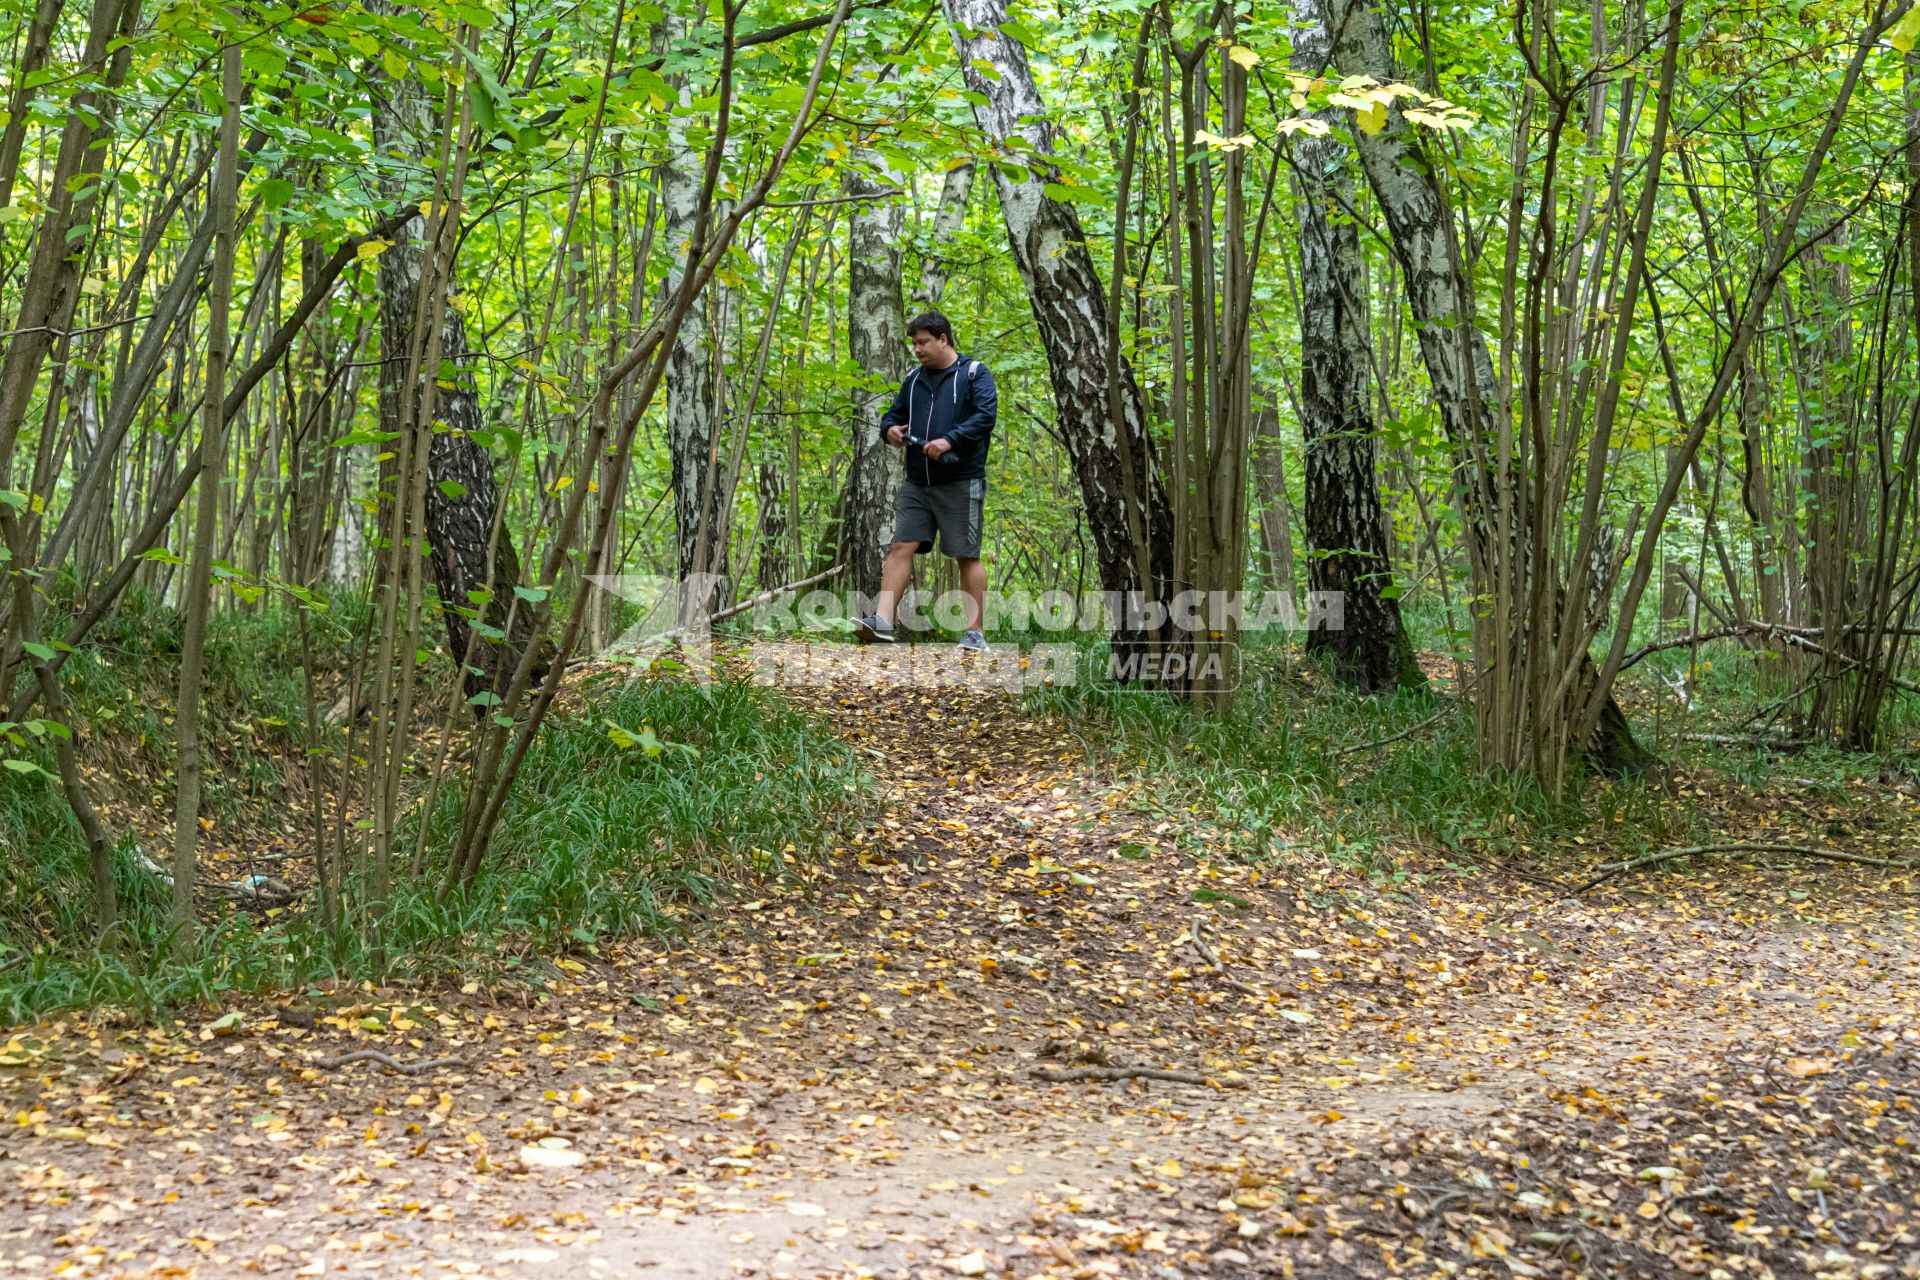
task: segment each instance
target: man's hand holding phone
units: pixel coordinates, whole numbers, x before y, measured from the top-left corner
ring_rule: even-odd
[[[906,442],[907,430],[905,424],[896,424],[888,428],[885,436],[886,442],[890,445],[897,448],[903,448]]]

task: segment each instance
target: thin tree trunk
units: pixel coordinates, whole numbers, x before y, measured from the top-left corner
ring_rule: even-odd
[[[775,589],[791,580],[790,540],[787,526],[788,478],[785,466],[771,459],[762,459],[757,468],[758,504],[761,528],[759,540],[758,584],[763,591]]]
[[[19,172],[19,161],[30,117],[29,107],[36,85],[36,73],[42,69],[51,47],[51,38],[64,7],[64,0],[38,0],[19,59],[11,74],[12,85],[7,104],[7,120],[0,134],[0,209],[11,205],[13,187]]]
[[[206,361],[200,447],[200,479],[193,546],[186,584],[177,723],[177,749],[172,911],[173,945],[178,954],[190,951],[194,938],[193,900],[199,834],[202,759],[199,726],[208,620],[228,414],[224,404],[229,346],[229,319],[235,256],[235,214],[242,51],[237,43],[228,43],[221,58],[224,107],[210,197],[214,226],[212,277],[208,290]]]
[[[133,46],[131,39],[109,52],[109,41],[137,25],[141,0],[95,0],[82,65],[105,68],[99,87],[81,92],[68,111],[54,165],[44,189],[45,204],[0,368],[0,476],[11,476],[13,451],[30,407],[45,357],[53,348],[57,331],[66,329],[79,296],[86,253],[75,251],[68,232],[91,221],[101,185],[78,180],[94,144],[110,131]]]

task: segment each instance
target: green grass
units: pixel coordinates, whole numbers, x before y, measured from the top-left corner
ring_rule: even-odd
[[[581,690],[582,709],[551,725],[529,757],[476,884],[443,903],[421,892],[399,899],[390,918],[396,942],[415,966],[469,962],[476,948],[489,955],[516,956],[671,929],[676,908],[710,903],[740,881],[786,876],[829,841],[871,788],[847,749],[813,718],[796,711],[775,693],[736,680],[703,687],[675,679],[649,678],[622,688],[617,679]],[[459,816],[451,798],[437,812],[428,847],[445,850]]]
[[[1464,871],[1495,858],[1523,867],[1550,864],[1562,854],[1590,860],[1596,840],[1628,854],[1708,837],[1710,823],[1693,800],[1646,781],[1584,777],[1556,800],[1527,776],[1484,770],[1477,764],[1471,711],[1450,696],[1420,690],[1359,697],[1303,654],[1299,636],[1246,634],[1243,679],[1227,715],[1207,718],[1167,695],[1092,678],[1105,666],[1105,641],[1081,635],[1082,675],[1075,685],[1030,693],[1033,709],[1060,717],[1076,731],[1088,756],[1134,787],[1136,809],[1174,819],[1192,850],[1248,859],[1326,858],[1391,879],[1403,875],[1404,852],[1417,848]],[[1658,652],[1623,675],[1619,692],[1637,738],[1666,762],[1711,771],[1760,793],[1783,790],[1844,802],[1850,780],[1875,777],[1890,764],[1920,778],[1920,760],[1901,748],[1920,718],[1920,700],[1896,694],[1883,721],[1887,749],[1868,755],[1819,745],[1792,755],[1687,742],[1690,732],[1738,733],[1751,712],[1786,696],[1792,689],[1769,657],[1756,659],[1732,641],[1704,645],[1698,663],[1684,650]],[[1419,649],[1442,652],[1465,637],[1449,637],[1438,613],[1408,616]],[[1668,682],[1685,672],[1691,707],[1683,706]],[[1390,738],[1438,718],[1399,740],[1343,755],[1346,748]]]
[[[1297,637],[1246,636],[1242,679],[1230,710],[1223,716],[1203,716],[1164,694],[1087,677],[1105,663],[1105,644],[1086,640],[1081,677],[1074,685],[1030,693],[1031,706],[1075,726],[1087,755],[1136,785],[1136,806],[1188,821],[1184,839],[1193,849],[1255,860],[1319,856],[1388,876],[1397,874],[1400,853],[1411,845],[1445,854],[1464,868],[1489,855],[1520,857],[1604,819],[1619,833],[1657,834],[1670,818],[1639,785],[1598,783],[1557,801],[1527,777],[1490,772],[1477,767],[1471,712],[1425,689],[1362,697],[1342,688],[1332,674],[1305,660]],[[1395,742],[1345,754],[1341,750],[1389,738],[1434,719],[1438,720]]]
[[[45,775],[0,774],[0,966],[0,1020],[19,1021],[58,1009],[113,1007],[147,1019],[184,1003],[217,1002],[228,992],[285,990],[332,980],[465,978],[530,966],[538,956],[671,929],[681,909],[716,900],[736,884],[789,874],[828,843],[870,789],[848,751],[816,720],[793,710],[777,693],[739,682],[702,687],[676,680],[650,678],[580,689],[546,728],[530,753],[477,880],[443,901],[435,892],[459,788],[449,787],[429,832],[429,875],[398,887],[382,924],[383,950],[370,949],[357,921],[331,933],[298,908],[263,920],[238,910],[205,920],[192,956],[172,955],[165,884],[139,866],[139,850],[126,839],[116,855],[124,933],[115,951],[92,946],[92,898],[83,841],[58,789]],[[209,659],[209,706],[222,717],[210,764],[223,815],[282,807],[279,769],[305,736],[297,633],[285,614],[221,615]],[[163,629],[140,663],[139,633],[128,624],[71,662],[75,703],[92,724],[101,709],[118,750],[161,751],[171,735],[170,716],[155,691],[170,664]],[[412,849],[412,830],[396,846]]]

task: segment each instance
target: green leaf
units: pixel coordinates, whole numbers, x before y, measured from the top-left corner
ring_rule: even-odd
[[[482,92],[470,94],[476,122],[489,131],[499,129],[499,116],[510,112],[510,99],[485,62],[470,50],[462,47],[460,52],[473,69],[480,82]]]
[[[466,486],[456,481],[450,480],[441,480],[436,486],[443,495],[449,499],[456,499],[467,495],[469,491]]]
[[[290,201],[294,192],[293,184],[286,179],[275,177],[263,181],[258,188],[258,192],[265,206],[272,211],[284,208]]]
[[[36,642],[23,642],[21,648],[31,655],[43,661],[51,661],[55,656],[55,651],[50,647],[44,644]]]
[[[1090,187],[1069,186],[1057,183],[1045,183],[1042,191],[1049,199],[1068,203],[1105,204],[1106,197],[1098,191]]]

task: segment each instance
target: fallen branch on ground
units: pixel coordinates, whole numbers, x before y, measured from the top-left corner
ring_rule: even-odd
[[[1262,993],[1249,984],[1232,976],[1224,963],[1205,941],[1201,933],[1204,923],[1204,917],[1196,916],[1190,921],[1189,940],[1203,960],[1210,965],[1219,979],[1235,989],[1258,998],[1263,998]]]
[[[1784,624],[1748,621],[1733,623],[1711,630],[1647,644],[1627,655],[1621,664],[1620,670],[1626,670],[1654,653],[1692,646],[1721,639],[1754,637],[1765,640],[1779,640],[1787,644],[1826,653],[1822,647],[1812,643],[1812,637],[1825,637],[1827,628],[1792,626]],[[1916,629],[1910,627],[1888,626],[1875,628],[1849,624],[1838,629],[1844,634],[1876,633],[1882,635],[1913,635]]]
[[[463,1060],[456,1058],[436,1058],[413,1063],[401,1063],[383,1051],[367,1049],[350,1052],[330,1059],[322,1059],[312,1064],[320,1069],[333,1070],[356,1061],[370,1061],[403,1075],[416,1075],[442,1068],[466,1065]]]
[[[710,623],[723,621],[768,603],[779,597],[813,585],[842,573],[845,568],[844,563],[836,563],[827,570],[762,592],[754,597],[711,614],[706,621]]]
[[[1709,733],[1687,733],[1680,736],[1683,741],[1721,746],[1763,749],[1784,754],[1800,753],[1815,744],[1808,740],[1781,738],[1762,735],[1733,735]]]
[[[782,596],[810,587],[844,572],[845,564],[835,564],[828,569],[765,591],[751,598],[707,615],[701,621],[705,627],[727,620],[765,605]],[[683,627],[676,627],[647,638],[650,643],[665,645],[689,638],[699,639],[699,632]],[[567,666],[570,670],[600,660],[602,654],[578,654],[568,660]]]
[[[1804,846],[1732,842],[1678,848],[1602,866],[1600,874],[1568,892],[1567,896],[1577,896],[1621,874],[1651,866],[1690,857],[1722,852],[1781,853],[1826,860],[1897,869],[1915,869],[1915,863],[1874,857],[1843,851]]]
[[[1465,704],[1466,695],[1471,692],[1480,677],[1477,673],[1461,690],[1454,700],[1433,715],[1400,732],[1373,740],[1337,749],[1333,754],[1336,761],[1347,755],[1377,748],[1411,737],[1434,725]]]
[[[1179,1083],[1227,1088],[1245,1087],[1242,1082],[1209,1078],[1198,1073],[1141,1066],[1106,1066],[1069,1068],[1037,1067],[1030,1072],[1035,1078],[1052,1083],[1071,1083],[1097,1080],[1110,1081],[1139,1078]]]

